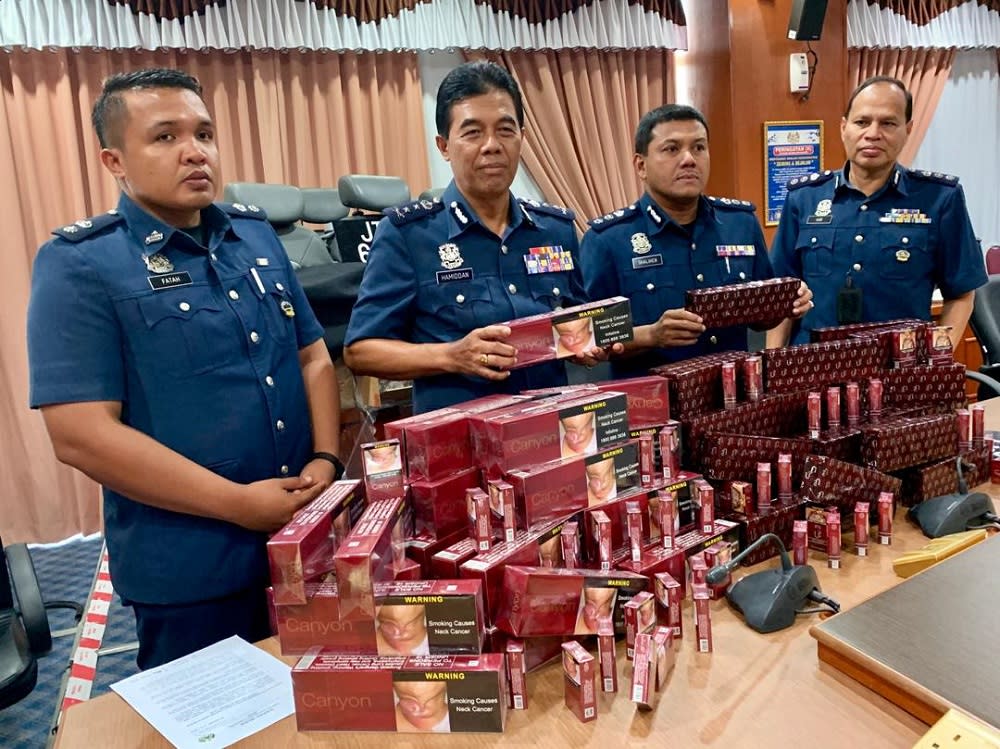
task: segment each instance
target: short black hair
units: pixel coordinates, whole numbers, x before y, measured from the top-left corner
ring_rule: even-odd
[[[463,64],[448,73],[438,88],[436,100],[436,127],[439,135],[447,139],[450,128],[452,107],[459,101],[498,90],[509,94],[514,104],[518,126],[524,128],[524,115],[523,102],[519,86],[511,74],[500,65],[486,61],[477,61]]]
[[[707,136],[709,130],[707,122],[703,114],[695,108],[687,105],[673,104],[667,104],[652,110],[642,117],[636,130],[634,145],[636,154],[646,155],[652,138],[652,131],[661,123],[673,121],[697,121],[705,128]]]
[[[848,100],[844,115],[845,119],[848,117],[856,97],[867,88],[873,85],[883,83],[892,85],[900,89],[905,97],[905,120],[907,124],[912,120],[913,102],[912,95],[901,80],[890,76],[874,76],[861,83],[851,94]]]
[[[202,97],[202,87],[196,78],[180,70],[163,68],[149,68],[110,76],[104,82],[101,94],[95,102],[91,119],[102,148],[116,147],[120,145],[121,126],[127,114],[127,108],[121,93],[132,90],[162,88],[178,88],[192,91]]]

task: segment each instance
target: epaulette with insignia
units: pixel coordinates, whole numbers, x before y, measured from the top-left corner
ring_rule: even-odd
[[[635,217],[639,212],[639,208],[637,204],[632,204],[624,208],[619,209],[600,217],[595,218],[588,222],[590,227],[595,231],[600,232],[623,221]]]
[[[824,183],[833,177],[835,173],[833,170],[827,170],[821,173],[813,173],[807,176],[792,179],[787,184],[787,189],[794,189],[809,185],[815,185]]]
[[[939,172],[932,172],[925,170],[908,169],[907,174],[911,177],[953,186],[958,185],[959,177]]]
[[[438,197],[432,200],[428,199],[418,200],[384,209],[383,213],[393,225],[400,226],[420,218],[432,215],[443,209],[444,205]]]
[[[106,213],[78,221],[53,230],[52,233],[72,242],[78,242],[98,232],[123,220],[122,216],[113,208]]]
[[[228,214],[234,216],[266,220],[267,216],[265,210],[253,204],[231,203],[218,203],[219,207]]]
[[[706,196],[707,200],[716,208],[726,208],[754,212],[757,208],[749,201],[723,197],[721,198],[713,196]]]
[[[527,209],[539,213],[556,216],[571,221],[575,219],[575,214],[571,209],[564,207],[541,202],[531,199],[518,198],[518,202]]]

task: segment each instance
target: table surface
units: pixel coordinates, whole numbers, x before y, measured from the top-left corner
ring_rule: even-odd
[[[714,653],[696,653],[689,599],[685,601],[685,637],[677,643],[677,663],[654,711],[639,713],[628,697],[623,645],[619,645],[619,693],[600,696],[598,720],[583,725],[564,707],[561,663],[556,661],[528,675],[529,709],[510,712],[505,733],[392,737],[393,746],[436,747],[533,746],[558,737],[558,746],[641,744],[647,742],[682,747],[784,747],[807,743],[809,749],[844,747],[912,747],[928,726],[816,658],[816,641],[808,634],[818,615],[800,616],[795,626],[764,636],[749,629],[725,601],[712,601]],[[857,557],[848,548],[839,570],[829,570],[823,554],[809,552],[823,589],[847,610],[901,582],[892,569],[892,560],[900,554],[921,548],[929,541],[899,511],[892,546],[870,545],[868,558]],[[110,693],[70,708],[62,719],[56,749],[90,749],[95,746],[152,749],[171,746],[116,694]],[[293,715],[240,743],[238,747],[383,747],[387,733],[298,733]],[[1000,428],[1000,398],[987,401],[987,428]],[[278,653],[274,638],[260,644],[267,652]],[[981,487],[997,500],[1000,491],[988,486]],[[775,558],[750,571],[777,565]]]

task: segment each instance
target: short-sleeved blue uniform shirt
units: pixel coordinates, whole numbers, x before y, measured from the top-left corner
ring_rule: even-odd
[[[586,292],[594,299],[621,294],[630,298],[634,323],[646,326],[657,321],[665,310],[684,308],[687,290],[770,279],[772,272],[762,231],[750,202],[726,198],[700,197],[695,221],[689,226],[678,226],[646,192],[636,203],[590,222],[590,228],[583,238],[581,252]],[[747,350],[747,326],[735,326],[721,329],[706,330],[694,345],[650,350],[634,357],[611,360],[615,378],[640,375],[656,366],[722,350]]]
[[[828,171],[792,180],[772,248],[772,263],[777,274],[802,277],[812,289],[814,306],[797,325],[791,343],[808,343],[812,329],[838,325],[839,292],[848,285],[861,291],[862,321],[880,321],[904,318],[929,319],[933,289],[937,285],[946,301],[973,290],[987,282],[983,257],[970,222],[962,189],[956,177],[896,166],[883,187],[869,197],[850,184],[848,167],[841,171]]]
[[[323,335],[279,242],[260,208],[240,205],[210,206],[202,211],[202,244],[189,234],[161,222],[123,195],[116,210],[58,229],[36,256],[28,318],[31,407],[86,401],[121,401],[123,422],[186,457],[237,483],[299,474],[312,451],[311,425],[297,352]],[[105,487],[104,521],[113,583],[124,598],[143,603],[172,604],[208,600],[267,583],[266,536],[226,522],[163,510],[134,501]]]
[[[578,243],[571,210],[510,197],[510,223],[501,237],[484,227],[452,181],[439,200],[423,200],[387,210],[376,231],[359,294],[347,330],[345,345],[372,338],[400,340],[415,343],[441,343],[459,340],[476,328],[585,302],[579,266]],[[564,362],[549,362],[513,371],[508,379],[498,382],[456,374],[442,374],[416,379],[413,386],[414,411],[423,412],[493,393],[562,385],[567,382]]]

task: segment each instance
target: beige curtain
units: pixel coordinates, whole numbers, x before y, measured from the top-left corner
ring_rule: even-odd
[[[660,50],[601,51],[570,49],[562,50],[473,53],[470,57],[487,57],[509,69],[520,85],[524,100],[527,133],[522,159],[547,200],[571,207],[577,214],[578,227],[584,231],[587,220],[628,204],[639,196],[641,187],[632,165],[634,132],[642,115],[651,109],[674,100],[671,51]]]
[[[931,121],[952,68],[956,50],[952,48],[915,48],[895,49],[853,48],[848,51],[849,77],[852,89],[868,78],[877,75],[886,75],[901,79],[913,96],[913,129],[899,157],[900,163],[909,166],[918,151]]]
[[[4,205],[3,273],[0,280],[4,309],[0,317],[0,533],[4,542],[57,540],[79,532],[89,533],[99,529],[98,488],[78,473],[56,463],[40,414],[29,410],[25,326],[31,265],[36,250],[54,227],[112,208],[117,199],[116,187],[99,165],[97,140],[89,123],[90,109],[104,78],[111,73],[148,66],[176,66],[197,75],[205,88],[205,98],[216,119],[225,180],[285,183],[301,186],[335,186],[340,176],[352,172],[403,176],[415,194],[430,186],[416,54],[234,53],[133,52],[59,49],[53,52],[0,52],[0,205]]]

